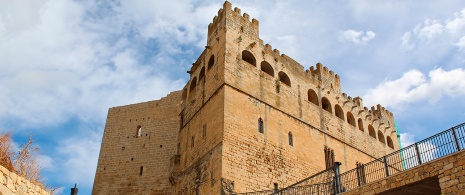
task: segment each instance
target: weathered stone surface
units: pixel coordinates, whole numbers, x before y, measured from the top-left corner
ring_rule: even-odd
[[[15,173],[10,171],[2,166],[0,166],[0,194],[7,195],[19,194],[22,195],[50,195],[50,193],[45,190],[40,186],[30,182],[23,177],[19,176]]]

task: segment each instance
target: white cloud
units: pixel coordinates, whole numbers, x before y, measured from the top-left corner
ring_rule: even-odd
[[[96,169],[98,156],[100,149],[101,136],[100,133],[95,133],[89,132],[85,138],[81,137],[71,137],[67,139],[61,141],[58,145],[58,152],[62,158],[57,158],[55,161],[55,166],[53,170],[49,170],[52,172],[55,172],[55,175],[60,177],[62,182],[75,184],[76,183],[80,186],[84,186],[88,188],[92,186],[95,175],[95,171]]]
[[[418,70],[411,70],[403,74],[401,78],[394,80],[387,80],[377,86],[373,89],[369,89],[367,94],[364,97],[365,102],[369,105],[373,105],[378,103],[384,106],[390,106],[396,109],[400,109],[407,104],[422,101],[426,101],[433,105],[446,95],[448,97],[465,96],[465,71],[461,68],[445,71],[440,68],[429,71],[428,77],[426,76]]]
[[[461,37],[457,43],[455,45],[459,47],[461,50],[464,49],[465,49],[465,36],[464,36],[462,37]]]
[[[400,133],[400,140],[402,147],[405,147],[410,145],[414,143],[415,141],[414,139],[415,135],[408,133]]]
[[[463,47],[463,40],[460,38],[465,36],[465,7],[461,12],[455,13],[453,18],[447,19],[442,21],[440,20],[436,20],[426,19],[424,22],[417,25],[415,27],[412,31],[405,32],[401,39],[403,47],[407,49],[413,49],[416,45],[421,44],[428,43],[434,40],[434,39],[438,39],[438,42],[449,42],[453,45],[457,46],[462,49]]]
[[[375,33],[372,31],[365,31],[367,32],[351,30],[347,30],[343,32],[340,35],[338,40],[342,42],[352,42],[356,44],[360,44],[363,45],[365,44],[376,37],[376,33]]]

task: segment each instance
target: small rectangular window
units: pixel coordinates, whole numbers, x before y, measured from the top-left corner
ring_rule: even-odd
[[[141,165],[140,170],[139,176],[142,176],[143,172],[143,165],[142,167]]]
[[[333,166],[334,162],[335,162],[334,151],[334,150],[326,146],[325,145],[324,151],[325,157],[325,161],[326,169],[327,169]]]
[[[206,131],[207,126],[205,123],[203,126],[203,138],[206,138],[206,134],[207,136]]]
[[[195,137],[193,135],[191,138],[191,148],[195,147],[194,146]]]
[[[264,133],[263,126],[263,121],[260,117],[258,120],[258,132],[260,133]]]

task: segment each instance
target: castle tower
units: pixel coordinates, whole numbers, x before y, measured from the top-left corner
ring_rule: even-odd
[[[275,186],[284,187],[325,169],[332,161],[342,162],[341,172],[352,169],[359,163],[365,163],[398,149],[393,114],[379,105],[370,109],[364,107],[361,97],[352,98],[342,93],[339,76],[319,63],[307,70],[297,62],[262,41],[259,37],[259,22],[254,19],[250,20],[249,16],[226,1],[208,28],[207,46],[189,71],[190,79],[181,92],[175,92],[160,100],[133,105],[110,108],[102,144],[93,192],[99,194],[130,192],[134,194],[215,194],[267,190]],[[149,132],[147,136],[138,137],[139,124],[143,127],[143,132]]]

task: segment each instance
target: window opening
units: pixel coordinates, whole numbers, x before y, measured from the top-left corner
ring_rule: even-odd
[[[330,113],[332,113],[332,109],[331,104],[327,98],[325,97],[323,97],[322,100],[322,106],[323,110],[325,110]]]
[[[347,122],[351,125],[355,127],[356,126],[355,119],[352,113],[351,112],[347,112]]]
[[[342,108],[337,104],[335,106],[335,115],[339,118],[343,120],[344,120],[344,116]]]
[[[139,176],[142,176],[143,172],[143,165],[142,167],[141,165],[140,170]]]
[[[325,161],[326,169],[327,169],[333,166],[333,165],[335,161],[334,150],[326,146],[324,147]]]
[[[319,105],[318,98],[318,97],[315,91],[311,89],[309,89],[308,92],[308,101],[313,103],[314,104],[318,106]]]
[[[391,138],[389,137],[391,136],[387,136],[386,140],[387,138],[387,144],[390,148],[394,149],[393,143]]]
[[[384,145],[385,143],[385,141],[383,133],[379,130],[378,131],[378,138],[379,142],[383,143]]]
[[[259,118],[258,121],[258,132],[260,133],[264,133],[263,125],[263,121],[262,118]]]
[[[205,76],[205,67],[202,67],[202,68],[199,74],[199,81],[201,81]]]
[[[288,139],[290,147],[291,146],[293,146],[293,137],[291,132],[288,133]]]
[[[203,138],[206,138],[207,133],[206,132],[207,125],[205,123],[203,126]]]
[[[370,136],[376,139],[376,134],[374,129],[372,125],[370,125],[368,126],[369,134]]]
[[[261,71],[262,71],[271,76],[274,77],[274,71],[272,67],[268,62],[264,61],[262,62],[261,63]]]
[[[281,72],[278,73],[279,81],[285,84],[290,87],[291,85],[290,79],[289,78],[287,74],[281,71]]]
[[[361,118],[359,118],[358,121],[358,126],[359,130],[364,131],[363,124],[363,122]]]
[[[137,127],[137,135],[136,136],[138,137],[142,136],[142,129],[140,125],[138,126]]]
[[[190,89],[191,92],[194,88],[195,89],[197,83],[197,79],[198,78],[194,77],[191,82]]]
[[[211,56],[208,62],[208,71],[214,64],[214,55],[211,55]]]
[[[242,53],[242,60],[243,60],[250,64],[254,66],[256,66],[256,62],[255,58],[252,53],[246,50],[245,49]]]
[[[191,148],[195,147],[194,146],[195,137],[193,135],[191,138]]]

